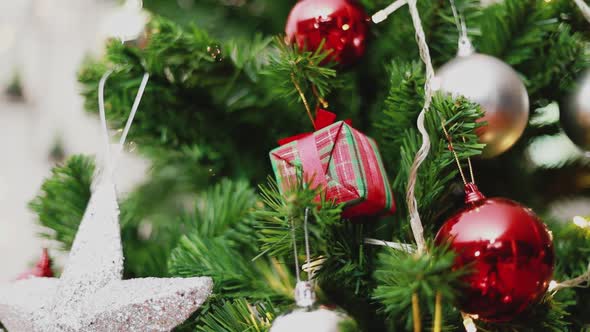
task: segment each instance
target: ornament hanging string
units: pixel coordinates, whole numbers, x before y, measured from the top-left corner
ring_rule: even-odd
[[[329,105],[328,103],[319,93],[316,86],[313,84],[311,84],[312,90],[312,91],[314,95],[318,101],[318,105],[322,105],[320,106],[325,109],[329,107]]]
[[[472,44],[469,38],[465,19],[463,15],[459,13],[454,0],[449,0],[451,7],[456,26],[459,34],[458,43],[459,47],[458,48],[458,56],[466,56],[472,54],[474,51]]]
[[[298,284],[301,281],[300,274],[297,245],[296,237],[295,226],[293,218],[291,220],[291,233],[293,245],[294,262],[295,266],[295,267],[296,280]]]
[[[468,182],[467,181],[461,165],[460,160],[452,142],[452,139],[447,131],[444,119],[442,121],[442,128],[446,139],[449,144],[448,147],[452,154],[456,163],[461,177],[464,184],[465,186]],[[470,160],[468,157],[469,161],[469,168],[471,176],[471,182],[474,183],[474,178],[473,174],[474,174],[472,169]]]
[[[99,116],[100,116],[103,137],[105,145],[105,151],[106,165],[111,165],[111,159],[110,161],[111,156],[110,147],[110,137],[108,131],[108,127],[106,122],[106,118],[104,102],[104,88],[106,81],[113,71],[110,70],[104,73],[99,82],[98,93]]]
[[[457,9],[454,0],[449,0],[457,29],[459,33],[458,44],[458,56],[467,56],[474,52],[473,47],[467,33],[467,28],[465,18]],[[441,119],[442,128],[446,139],[449,144],[449,148],[453,155],[464,185],[468,185],[457,153],[453,145],[451,136],[449,134],[446,128],[446,120]],[[468,315],[462,312],[463,320],[463,324],[466,332],[476,332],[477,330],[472,318]],[[475,178],[470,156],[467,157],[468,167],[470,175],[471,183],[475,184]],[[462,137],[464,144],[466,141],[465,137]],[[438,301],[435,305],[439,305]]]
[[[296,280],[295,292],[295,302],[300,307],[309,307],[314,304],[316,299],[314,289],[312,282],[313,274],[316,268],[315,263],[312,268],[309,239],[308,222],[310,208],[306,208],[304,214],[304,221],[303,226],[306,257],[306,264],[303,266],[308,268],[307,273],[307,281],[301,281],[298,256],[296,232],[294,220],[291,218],[291,232],[293,245]]]
[[[310,266],[311,262],[311,259],[309,240],[308,225],[309,209],[307,206],[304,213],[304,239],[305,243],[306,259],[306,265]],[[308,275],[308,281],[311,281],[312,276],[309,272]]]
[[[590,23],[590,7],[583,1],[585,0],[573,0],[580,10],[587,21],[588,20]]]
[[[297,82],[296,78],[294,73],[291,73],[291,80],[295,87],[304,105],[305,109],[315,131],[317,129],[315,125],[314,116],[313,118],[312,112],[306,97],[301,88]]]
[[[470,174],[471,179],[471,183],[475,184],[475,178],[472,164],[471,159],[470,157],[467,157],[468,167]],[[466,143],[466,141],[465,137],[462,137],[464,143]]]
[[[113,71],[109,69],[101,78],[99,82],[98,96],[99,114],[102,126],[104,141],[105,139],[106,169],[108,176],[112,177],[114,171],[119,158],[122,152],[130,129],[144,92],[150,75],[146,72],[144,74],[137,93],[128,118],[127,120],[118,144],[117,150],[114,155],[111,154],[110,145],[110,137],[106,120],[106,115],[104,103],[104,93],[106,81]]]
[[[459,33],[459,55],[469,55],[473,50],[472,45],[468,37],[466,24],[463,16],[457,9],[454,0],[449,0],[457,29]],[[468,183],[458,156],[453,144],[452,139],[446,127],[446,121],[441,115],[441,122],[443,131],[446,139],[449,144],[449,149],[452,153],[460,174],[462,180],[465,185]],[[468,167],[470,175],[470,182],[475,184],[475,178],[470,156],[467,157]],[[466,142],[466,138],[462,136],[463,142]]]
[[[304,238],[306,257],[306,264],[303,265],[304,269],[306,267],[310,269],[313,267],[311,260],[311,256],[310,251],[308,225],[309,212],[309,208],[305,208],[304,217],[304,224],[303,222],[304,230]],[[296,270],[296,279],[298,283],[302,281],[300,277],[300,270],[299,266],[297,245],[295,225],[293,219],[291,219],[291,233],[293,244],[294,258],[294,262]],[[308,273],[308,282],[311,282],[312,277],[312,273]]]
[[[453,15],[457,29],[459,32],[459,37],[462,38],[462,37],[466,38],[467,36],[467,30],[465,21],[464,17],[459,15],[454,0],[449,0],[450,2]]]

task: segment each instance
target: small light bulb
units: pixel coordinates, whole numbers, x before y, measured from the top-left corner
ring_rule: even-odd
[[[468,316],[466,316],[463,321],[463,324],[465,328],[466,332],[477,332],[477,328],[472,318]]]
[[[590,228],[590,222],[586,219],[580,216],[575,216],[573,219],[573,223],[578,226],[582,228]]]
[[[550,292],[554,290],[558,285],[558,284],[555,280],[551,280],[548,287],[548,291]]]

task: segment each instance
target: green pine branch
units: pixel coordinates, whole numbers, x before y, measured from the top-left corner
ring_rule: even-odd
[[[455,100],[441,95],[435,95],[430,110],[427,114],[425,122],[432,144],[429,158],[421,165],[416,190],[416,195],[421,213],[427,224],[427,234],[432,233],[438,218],[451,208],[445,201],[453,189],[450,185],[457,179],[458,173],[453,154],[449,150],[449,144],[442,130],[443,119],[453,143],[455,151],[465,167],[466,157],[472,157],[480,154],[483,147],[478,141],[475,130],[483,124],[476,122],[483,114],[479,106],[463,98]],[[401,64],[393,63],[390,72],[390,89],[381,115],[375,125],[382,133],[378,139],[385,155],[389,155],[388,165],[391,172],[397,173],[393,185],[394,192],[399,193],[405,192],[409,173],[414,157],[420,146],[422,139],[414,124],[422,107],[424,78],[422,68],[417,64]],[[398,204],[398,214],[406,216],[405,204]]]
[[[108,67],[116,69],[107,82],[105,106],[109,120],[114,127],[122,127],[127,116],[144,71],[149,72],[151,76],[133,127],[130,133],[130,139],[138,143],[149,143],[154,146],[176,147],[200,142],[203,132],[185,124],[189,123],[200,127],[207,120],[221,119],[204,111],[223,107],[225,111],[263,105],[268,102],[268,98],[260,98],[260,91],[256,87],[254,81],[258,79],[257,73],[264,60],[263,52],[269,40],[256,36],[250,43],[233,41],[223,45],[211,38],[202,30],[195,28],[184,29],[168,21],[161,19],[153,19],[149,25],[149,42],[146,48],[141,50],[123,45],[114,41],[108,45],[107,58],[103,61],[88,61],[79,72],[79,79],[84,87],[82,92],[86,100],[86,109],[93,112],[97,111],[97,83]]]
[[[280,257],[289,264],[289,269],[294,269],[294,239],[297,247],[297,257],[300,267],[306,262],[306,253],[304,229],[305,209],[309,208],[308,227],[311,263],[317,266],[313,276],[318,283],[318,296],[322,301],[341,303],[343,308],[366,328],[382,328],[374,305],[368,297],[374,285],[371,274],[373,268],[374,252],[373,248],[364,244],[367,226],[357,221],[342,220],[340,216],[342,208],[329,201],[316,189],[312,189],[300,177],[297,184],[290,190],[281,194],[273,181],[269,179],[269,185],[260,187],[262,199],[267,207],[254,213],[258,221],[260,252],[259,257]],[[302,280],[308,277],[302,272]]]
[[[63,165],[59,165],[53,168],[51,176],[43,182],[40,192],[30,203],[29,208],[38,215],[38,222],[43,228],[41,236],[57,241],[65,251],[70,249],[90,198],[92,181],[95,174],[95,163],[91,157],[76,155],[69,158]],[[139,190],[125,199],[120,205],[121,213],[120,217],[121,233],[125,258],[125,277],[162,276],[166,274],[166,261],[172,247],[180,235],[178,225],[170,222],[170,218],[164,213],[155,213],[148,208],[146,197],[154,198],[151,191],[144,197]],[[149,228],[149,234],[142,233],[141,229]]]
[[[38,215],[38,222],[43,228],[41,236],[58,241],[64,250],[69,250],[72,244],[80,222],[83,216],[91,194],[90,187],[92,183],[95,168],[94,159],[80,155],[75,155],[70,158],[62,165],[54,167],[51,172],[51,177],[44,181],[41,187],[40,192],[29,204],[29,208]]]
[[[456,56],[458,48],[459,31],[450,5],[450,1],[433,1],[431,6],[425,14],[430,18],[424,23],[426,31],[426,35],[433,60],[434,66],[439,66]],[[467,23],[467,33],[470,38],[475,39],[482,34],[480,27],[469,24],[471,22],[480,20],[484,12],[481,7],[481,1],[477,0],[454,0],[458,12],[464,19]]]
[[[412,294],[417,294],[423,303],[434,303],[437,292],[442,295],[445,305],[452,304],[454,300],[460,293],[463,286],[460,278],[468,272],[467,268],[459,269],[453,269],[455,254],[446,247],[430,246],[428,253],[418,256],[388,248],[379,253],[377,266],[374,273],[378,286],[374,289],[373,298],[382,304],[382,310],[386,313],[390,320],[395,321],[401,319],[407,330],[411,330],[412,322],[409,314],[412,310]],[[431,315],[434,311],[432,305],[426,305]]]
[[[378,131],[377,139],[384,158],[386,167],[388,167],[391,173],[395,173],[401,157],[400,153],[398,152],[406,130],[413,127],[417,120],[418,114],[422,107],[424,100],[423,96],[424,90],[424,76],[421,63],[417,62],[406,63],[393,61],[388,67],[390,90],[384,101],[382,110],[374,124]]]
[[[299,49],[297,45],[288,45],[280,36],[274,39],[275,52],[271,53],[269,66],[265,69],[265,73],[273,84],[272,93],[277,96],[281,96],[293,104],[298,104],[303,102],[300,95],[300,92],[304,94],[311,107],[318,101],[313,94],[313,88],[317,89],[317,94],[323,98],[327,96],[332,89],[340,85],[337,79],[336,70],[332,68],[334,64],[330,62],[327,63],[330,51],[323,51],[323,41],[317,50],[312,52]]]
[[[255,192],[243,181],[234,182],[225,180],[198,196],[193,214],[184,217],[181,223],[185,229],[185,234],[180,239],[177,246],[172,252],[169,262],[169,270],[172,275],[185,277],[192,276],[211,276],[214,280],[214,293],[229,299],[242,297],[262,299],[272,298],[276,300],[292,298],[292,291],[294,284],[291,274],[279,261],[266,258],[252,261],[257,253],[257,243],[259,236],[253,214],[260,207]]]
[[[553,278],[559,282],[571,279],[587,273],[590,262],[590,232],[577,226],[571,222],[550,222],[550,224],[554,240],[554,245],[556,257],[556,264]],[[590,304],[590,289],[582,287],[566,290],[562,290],[556,295],[557,301],[568,304],[566,317],[569,324],[574,328],[582,328],[590,324],[590,318],[587,314],[587,309]]]
[[[376,37],[370,42],[369,49],[371,66],[362,69],[370,70],[373,77],[383,76],[383,59],[405,62],[413,61],[419,57],[418,49],[415,42],[415,30],[407,7],[403,6],[394,13],[385,21],[373,27]],[[450,2],[446,1],[418,1],[417,3],[434,66],[439,66],[456,55],[457,51],[459,32],[452,14]],[[484,14],[479,0],[455,0],[456,6],[468,22],[468,34],[474,38],[481,33],[479,27],[471,22],[476,21]],[[365,6],[370,9],[370,14],[386,7],[392,1],[378,1],[364,0]]]
[[[559,280],[569,279],[586,272],[590,261],[590,232],[577,226],[571,222],[566,223],[560,222],[550,222],[552,233],[554,237],[554,244],[556,256],[556,271],[555,278]]]
[[[326,236],[334,226],[341,222],[340,215],[342,208],[325,199],[317,188],[309,188],[300,178],[297,185],[290,191],[282,194],[274,181],[270,180],[268,186],[260,186],[262,200],[267,208],[256,211],[256,218],[259,222],[260,232],[259,240],[261,252],[260,256],[267,255],[274,257],[292,257],[293,251],[293,232],[295,232],[295,239],[300,254],[305,253],[304,236],[304,226],[305,210],[309,209],[308,232],[312,249],[311,256],[318,257],[330,253],[331,249],[326,240]],[[321,197],[318,202],[315,197]]]
[[[219,301],[218,303],[211,305],[210,310],[198,319],[196,331],[209,332],[265,332],[269,331],[272,320],[277,316],[277,309],[271,301],[265,301],[252,303],[244,299],[238,299],[231,301]]]
[[[431,155],[423,164],[420,171],[416,190],[421,214],[426,223],[427,234],[434,234],[436,222],[449,211],[456,208],[448,204],[448,199],[453,191],[452,184],[461,181],[454,156],[449,148],[449,144],[442,130],[442,123],[444,121],[452,141],[454,150],[461,163],[462,168],[468,182],[469,178],[466,162],[467,158],[479,155],[485,145],[479,143],[475,130],[483,124],[476,121],[482,116],[482,112],[478,105],[462,98],[456,100],[438,95],[433,99],[431,112],[426,116],[426,126],[432,140]],[[408,175],[414,158],[406,158],[400,168],[401,174]],[[407,144],[408,151],[417,151],[418,146],[415,135],[412,140],[408,139]]]
[[[88,111],[96,112],[97,82],[107,68],[116,69],[107,83],[106,100],[108,120],[114,128],[122,128],[144,69],[152,74],[130,137],[154,162],[153,178],[121,204],[121,221],[126,260],[126,276],[170,274],[178,276],[211,275],[215,281],[215,297],[186,326],[201,331],[266,331],[272,315],[292,298],[293,276],[291,222],[295,225],[299,261],[304,262],[302,223],[305,207],[310,207],[310,228],[313,260],[325,259],[316,273],[323,297],[341,305],[369,330],[409,327],[408,292],[415,289],[421,296],[421,305],[431,314],[435,290],[444,289],[445,327],[450,330],[459,322],[458,314],[451,306],[458,278],[450,268],[450,254],[441,252],[419,258],[363,245],[364,236],[410,241],[407,210],[403,201],[409,170],[422,140],[414,125],[423,103],[424,76],[418,58],[413,28],[407,8],[401,8],[384,23],[374,27],[366,56],[355,67],[338,71],[320,64],[327,54],[319,52],[304,52],[262,35],[245,36],[253,29],[243,29],[239,37],[228,39],[229,31],[205,33],[202,27],[182,26],[157,17],[148,25],[149,42],[144,51],[114,43],[109,46],[107,59],[87,62],[79,74]],[[318,193],[301,186],[294,192],[281,196],[273,185],[262,188],[262,202],[244,182],[223,181],[207,190],[202,189],[226,176],[260,182],[270,170],[265,156],[277,139],[309,129],[292,75],[313,108],[316,102],[311,84],[315,85],[320,96],[327,97],[340,115],[352,116],[361,130],[371,118],[397,199],[398,212],[378,223],[353,224],[340,219],[341,207],[316,199]],[[512,65],[524,77],[534,107],[563,98],[588,64],[588,25],[569,0],[509,0],[481,9],[478,0],[455,1],[467,19],[469,31],[479,52],[495,55]],[[474,133],[482,113],[478,106],[466,100],[435,96],[425,122],[432,141],[431,153],[420,169],[416,191],[426,236],[430,238],[438,225],[455,206],[453,192],[460,184],[455,162],[440,126],[444,119],[460,159],[478,155],[482,148]],[[41,223],[54,230],[46,235],[70,244],[88,199],[92,170],[64,169],[45,183],[43,193],[31,205],[39,214]],[[563,330],[587,325],[588,290],[578,289],[561,292],[554,298],[530,309],[525,318],[509,324],[480,326],[492,330]],[[444,63],[456,53],[457,32],[448,1],[418,1],[435,66]],[[560,280],[580,274],[587,263],[587,238],[567,227],[554,230],[557,258],[556,278]],[[516,197],[527,188],[521,183],[530,183],[521,156],[530,138],[541,133],[529,130],[517,145],[503,157],[484,163],[519,175],[516,182],[503,184]],[[255,28],[268,34],[278,32],[283,25],[270,29],[269,20],[209,1],[198,6],[215,8],[209,16],[244,19],[236,26],[251,26],[244,22],[263,22]],[[255,0],[244,5],[250,11],[256,2],[284,9],[278,17],[285,17],[290,4]],[[389,4],[388,0],[362,0],[370,13]],[[74,195],[76,209],[60,206],[62,198]],[[183,213],[185,200],[195,200],[195,207],[191,214]],[[384,63],[393,63],[384,76]],[[378,302],[370,299],[374,289]],[[397,321],[383,319],[388,314]]]
[[[169,168],[176,168],[181,178],[199,176],[198,182],[204,183],[214,174],[219,177],[240,175],[252,179],[265,179],[267,162],[257,157],[272,148],[276,138],[293,134],[279,125],[284,120],[295,120],[301,113],[279,117],[268,116],[278,109],[286,108],[270,91],[268,80],[260,75],[268,62],[268,53],[272,51],[269,38],[256,35],[248,39],[234,39],[221,42],[211,37],[201,29],[194,27],[181,27],[169,21],[156,16],[148,25],[149,41],[144,49],[133,48],[114,41],[108,44],[107,56],[100,60],[88,60],[82,67],[79,74],[86,110],[97,113],[97,82],[109,67],[114,70],[105,85],[105,105],[107,117],[112,127],[121,128],[126,120],[142,76],[145,71],[149,72],[150,78],[132,128],[129,134],[129,141],[136,143],[139,151],[154,159],[173,161]],[[266,131],[258,130],[264,125],[271,129]],[[251,141],[262,142],[253,145]]]
[[[543,7],[547,13],[548,6],[540,7],[536,5],[540,2],[536,0],[527,0],[523,1],[513,0],[508,0],[501,3],[494,4],[484,9],[479,22],[474,22],[481,28],[481,35],[474,42],[476,47],[480,52],[508,59],[512,58],[511,65],[517,64],[532,56],[530,46],[542,43],[543,32],[542,28],[552,22],[539,22],[547,18],[543,15]],[[519,53],[517,52],[526,52],[525,54]],[[529,42],[528,46],[525,42]]]

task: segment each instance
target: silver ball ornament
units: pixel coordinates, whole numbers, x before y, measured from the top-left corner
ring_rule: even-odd
[[[529,98],[525,86],[516,73],[509,65],[494,57],[485,54],[473,53],[468,55],[460,55],[442,66],[437,73],[438,84],[441,91],[457,96],[464,96],[481,105],[485,114],[481,121],[486,121],[487,125],[477,129],[477,133],[481,142],[486,144],[483,154],[483,158],[490,158],[498,155],[506,151],[519,139],[527,125],[529,116]]]
[[[303,331],[324,332],[332,332],[357,331],[358,329],[356,322],[342,311],[338,309],[324,306],[317,306],[315,303],[316,298],[314,288],[311,282],[307,281],[298,281],[294,292],[295,302],[297,306],[292,310],[278,317],[273,322],[269,332],[299,332]]]
[[[565,102],[560,108],[560,122],[566,134],[577,146],[586,151],[590,151],[590,71],[587,71],[578,82],[578,85],[568,97]]]
[[[270,332],[299,332],[303,331],[324,332],[333,332],[352,331],[356,330],[356,325],[355,321],[344,313],[338,310],[334,310],[326,307],[319,307],[313,306],[306,308],[298,308],[280,316],[275,319],[271,327]]]

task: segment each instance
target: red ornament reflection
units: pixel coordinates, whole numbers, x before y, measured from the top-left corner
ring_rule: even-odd
[[[352,64],[362,57],[365,51],[365,47],[368,30],[369,18],[361,6],[352,0],[302,0],[296,4],[291,11],[287,20],[286,28],[287,42],[297,44],[300,48],[312,51],[316,51],[325,38],[324,50],[332,50],[329,58],[343,65]]]
[[[458,300],[458,306],[466,313],[478,315],[480,319],[491,321],[509,321],[541,298],[546,291],[552,276],[554,265],[554,254],[551,234],[539,218],[529,209],[513,201],[502,198],[486,198],[479,192],[474,184],[467,184],[466,189],[466,207],[446,221],[438,233],[435,240],[438,245],[450,241],[450,248],[457,253],[455,264],[457,268],[470,264],[471,272],[464,279],[466,286],[465,292]]]

